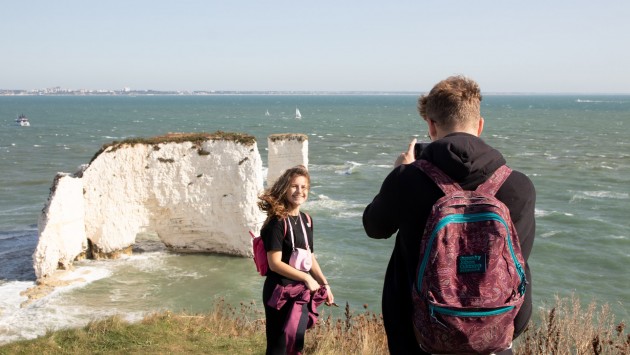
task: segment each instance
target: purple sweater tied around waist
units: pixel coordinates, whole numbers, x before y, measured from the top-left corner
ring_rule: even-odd
[[[323,303],[327,298],[327,291],[326,287],[320,287],[313,295],[303,283],[297,283],[284,286],[280,285],[276,285],[273,293],[267,304],[269,306],[279,310],[288,302],[291,307],[283,329],[286,338],[287,354],[299,354],[300,352],[296,350],[296,341],[300,336],[302,344],[305,330],[310,328],[316,323],[318,315],[317,311],[317,307]],[[300,322],[303,312],[303,308],[304,304],[308,304],[308,320]]]

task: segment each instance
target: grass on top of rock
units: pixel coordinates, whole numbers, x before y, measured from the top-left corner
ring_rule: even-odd
[[[140,322],[130,323],[117,316],[92,322],[82,328],[61,330],[49,333],[37,339],[20,341],[0,346],[0,354],[86,354],[90,353],[111,354],[144,353],[174,354],[183,353],[226,354],[264,354],[266,345],[263,306],[253,302],[234,307],[220,300],[215,305],[214,309],[206,314],[193,315],[180,313],[164,312],[148,315]],[[557,298],[552,309],[541,309],[539,317],[534,317],[525,332],[514,342],[515,354],[630,354],[630,337],[623,322],[617,324],[607,305],[598,307],[592,302],[585,310],[575,296],[568,299]],[[317,324],[306,333],[304,353],[321,355],[336,354],[388,354],[387,341],[384,330],[382,316],[365,310],[355,312],[346,304],[344,317],[334,318],[326,314],[326,308],[322,308]]]
[[[271,142],[275,142],[281,140],[295,140],[299,142],[303,142],[307,140],[308,140],[308,136],[304,134],[294,133],[285,133],[283,134],[273,134],[268,137],[268,138]]]
[[[210,140],[216,140],[233,141],[237,143],[249,146],[254,144],[256,142],[255,137],[247,134],[230,132],[217,131],[213,133],[200,132],[202,133],[169,133],[164,135],[146,138],[140,137],[134,137],[119,141],[115,141],[103,145],[99,151],[94,155],[90,162],[94,161],[99,155],[112,146],[111,152],[125,146],[133,146],[137,144],[156,145],[166,143],[175,143],[192,142],[195,147],[200,147],[203,142]]]

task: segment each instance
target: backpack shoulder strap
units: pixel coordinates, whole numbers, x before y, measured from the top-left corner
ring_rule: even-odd
[[[511,169],[505,165],[503,165],[494,172],[490,178],[489,178],[483,183],[477,187],[476,191],[487,194],[487,195],[494,196],[512,172],[512,169]]]
[[[412,164],[417,167],[424,172],[431,179],[432,179],[443,192],[448,195],[448,194],[463,190],[459,184],[452,179],[440,169],[430,162],[424,159],[420,159],[413,162]]]
[[[304,215],[305,215],[307,219],[307,224],[311,227],[309,228],[313,229],[313,226],[311,218],[309,214],[305,212],[304,211]]]

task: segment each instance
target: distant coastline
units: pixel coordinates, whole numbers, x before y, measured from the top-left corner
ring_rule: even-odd
[[[394,91],[390,92],[386,91],[270,91],[236,90],[232,91],[224,90],[205,90],[185,91],[167,90],[169,91],[153,90],[131,90],[127,89],[121,90],[95,90],[81,89],[77,90],[69,89],[53,88],[51,89],[17,90],[9,89],[0,89],[0,96],[131,96],[205,96],[228,95],[281,95],[285,96],[290,95],[418,95],[418,92],[404,91]]]
[[[65,89],[58,87],[53,88],[25,90],[23,89],[0,89],[0,96],[126,96],[130,97],[139,96],[208,96],[231,95],[283,95],[281,96],[300,95],[328,96],[335,95],[380,95],[384,96],[393,95],[410,95],[414,96],[425,93],[425,91],[301,91],[279,90],[260,91],[254,90],[195,90],[191,91],[185,90],[181,91],[177,90],[134,90],[127,88],[120,90],[92,89]],[[584,93],[572,92],[562,93],[540,92],[487,92],[483,95],[496,96],[531,96],[540,95],[551,96],[574,95],[611,96],[628,96],[630,93]]]

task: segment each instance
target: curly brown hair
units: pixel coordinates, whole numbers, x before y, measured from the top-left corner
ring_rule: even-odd
[[[292,168],[285,170],[282,175],[278,178],[272,186],[263,192],[259,197],[258,207],[267,214],[267,218],[264,223],[265,226],[273,217],[283,218],[287,218],[288,214],[289,202],[287,199],[287,192],[289,189],[294,178],[301,176],[305,177],[308,183],[308,187],[310,187],[310,174],[304,165],[299,165]]]
[[[429,119],[443,127],[451,129],[456,127],[465,126],[479,120],[481,116],[480,109],[480,104],[482,97],[479,85],[473,80],[464,76],[452,76],[436,84],[428,94],[420,96],[418,100],[418,110],[420,114],[425,120]]]

